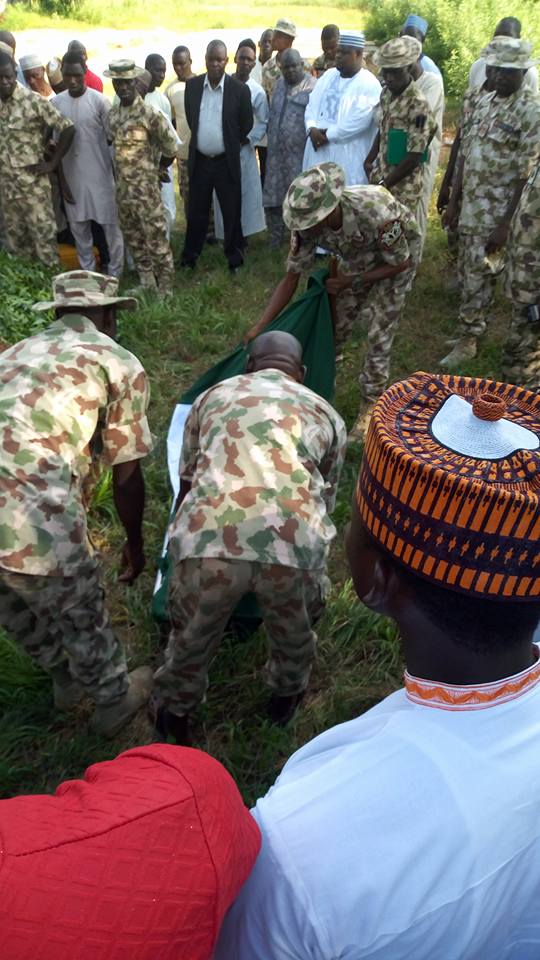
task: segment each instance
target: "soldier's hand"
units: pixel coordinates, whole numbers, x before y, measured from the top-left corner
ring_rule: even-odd
[[[54,164],[50,161],[43,161],[39,163],[32,165],[27,168],[31,172],[38,175],[48,175],[54,172],[56,168]]]
[[[343,274],[339,274],[335,277],[331,277],[326,280],[325,285],[328,294],[332,296],[338,295],[340,293],[344,290],[349,288],[352,286],[353,278],[349,276],[344,276]]]
[[[374,162],[370,162],[366,160],[363,165],[368,180],[370,179],[374,166]]]
[[[121,565],[121,571],[118,577],[119,582],[128,584],[132,584],[144,569],[146,561],[142,545],[135,547],[126,542],[122,552]]]
[[[450,200],[449,204],[443,212],[442,215],[441,221],[443,228],[448,229],[454,226],[458,218],[456,205]]]
[[[508,224],[501,224],[491,232],[486,243],[485,250],[488,255],[495,252],[505,246],[508,234]]]
[[[169,174],[166,169],[160,169],[159,175],[159,179],[160,183],[170,183],[171,181]]]

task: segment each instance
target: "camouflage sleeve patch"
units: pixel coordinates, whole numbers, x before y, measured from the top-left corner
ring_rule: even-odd
[[[385,222],[379,231],[378,237],[380,246],[385,249],[391,249],[400,241],[403,235],[403,228],[400,220],[396,219]]]

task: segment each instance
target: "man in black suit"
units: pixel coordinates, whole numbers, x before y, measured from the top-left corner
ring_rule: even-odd
[[[205,240],[213,189],[215,190],[222,210],[224,223],[224,251],[232,273],[242,265],[244,244],[241,225],[241,184],[240,149],[253,125],[253,118],[250,90],[245,84],[224,74],[228,60],[226,45],[217,39],[208,45],[205,58],[207,74],[187,80],[185,91],[185,106],[186,118],[191,131],[188,162],[189,178],[189,198],[187,228],[181,265],[193,268],[201,252]]]

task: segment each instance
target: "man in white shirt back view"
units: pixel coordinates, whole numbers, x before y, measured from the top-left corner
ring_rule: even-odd
[[[295,753],[253,813],[263,835],[263,846],[254,869],[226,919],[215,960],[489,960],[536,960],[540,955],[540,819],[540,658],[532,637],[540,615],[539,549],[540,397],[522,388],[478,379],[418,373],[389,387],[375,406],[368,431],[347,540],[349,561],[356,593],[369,608],[397,621],[406,662],[405,686],[360,717],[327,731]]]

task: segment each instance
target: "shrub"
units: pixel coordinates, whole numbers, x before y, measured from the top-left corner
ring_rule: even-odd
[[[51,274],[39,263],[20,259],[0,250],[0,340],[10,344],[37,332],[50,322],[51,313],[39,314],[31,310],[32,303],[50,298],[51,290]]]
[[[428,21],[429,27],[424,50],[438,65],[444,74],[447,93],[460,96],[466,88],[469,68],[493,34],[494,27],[502,17],[510,15],[518,17],[522,23],[522,37],[533,42],[537,50],[540,46],[540,3],[536,0],[516,0],[509,6],[506,0],[454,0],[386,0],[365,0],[368,14],[365,26],[367,38],[379,43],[397,35],[408,13],[416,12]]]

